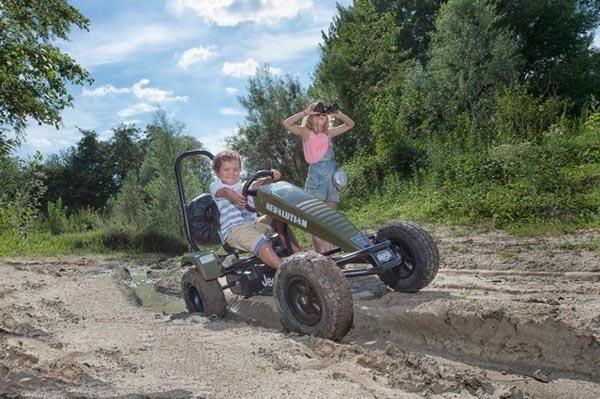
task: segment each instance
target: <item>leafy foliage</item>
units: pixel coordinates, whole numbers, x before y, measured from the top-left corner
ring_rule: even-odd
[[[114,177],[114,169],[111,162],[111,146],[106,142],[98,140],[98,134],[93,131],[79,130],[83,136],[75,147],[63,152],[60,156],[56,155],[50,158],[46,164],[46,182],[48,189],[46,200],[54,202],[60,197],[67,208],[73,211],[87,207],[98,209],[103,207],[110,196],[116,193],[117,187]]]
[[[174,171],[174,166],[176,158],[185,151],[193,149],[201,149],[202,145],[192,137],[181,135],[186,126],[179,122],[169,119],[163,111],[158,111],[154,116],[153,123],[147,127],[148,146],[140,174],[140,181],[147,196],[147,224],[142,228],[136,225],[138,231],[145,230],[182,237],[182,217],[180,209],[176,178]],[[183,174],[189,178],[191,174],[205,176],[209,173],[205,164],[203,169],[189,170]]]
[[[451,131],[459,115],[465,112],[474,124],[475,134],[479,134],[485,129],[489,114],[495,107],[494,101],[500,89],[516,80],[518,67],[517,47],[514,39],[507,29],[499,26],[499,19],[493,5],[486,0],[453,0],[443,6],[436,21],[436,29],[432,37],[426,89],[426,108],[437,121],[433,124],[443,131]],[[487,142],[488,137],[481,137],[483,144]]]
[[[0,231],[21,239],[27,236],[33,230],[39,211],[41,199],[45,192],[44,175],[41,154],[37,153],[29,162],[4,157],[0,157],[0,185],[3,189],[0,193]]]
[[[502,16],[503,24],[515,32],[520,53],[524,62],[520,74],[521,81],[529,83],[534,95],[552,96],[556,95],[571,99],[581,109],[590,93],[598,97],[600,90],[600,52],[590,47],[594,30],[600,22],[600,2],[596,0],[541,0],[537,1],[511,0],[499,0],[498,5],[498,13]]]
[[[68,223],[68,218],[66,213],[66,209],[62,203],[62,199],[59,197],[55,204],[54,202],[48,202],[48,213],[47,218],[48,224],[51,234],[56,235],[66,232],[66,228]]]
[[[0,154],[19,143],[19,138],[27,122],[27,117],[31,117],[39,123],[59,126],[61,120],[60,113],[65,107],[72,105],[73,97],[67,92],[67,84],[81,85],[92,82],[88,72],[80,66],[68,55],[60,51],[56,44],[57,39],[67,40],[72,24],[87,31],[89,20],[65,0],[32,1],[4,0],[0,4]],[[14,129],[17,134],[17,140],[9,140],[4,133],[10,128]]]

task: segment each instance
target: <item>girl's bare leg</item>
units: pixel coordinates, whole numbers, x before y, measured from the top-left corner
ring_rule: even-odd
[[[330,243],[326,241],[315,236],[312,236],[313,245],[315,249],[315,251],[319,253],[323,253],[329,251],[333,249],[333,245]],[[326,204],[332,208],[336,208],[339,202],[327,201],[326,200]]]

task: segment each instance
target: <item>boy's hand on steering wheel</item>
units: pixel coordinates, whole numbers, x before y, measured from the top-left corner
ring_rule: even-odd
[[[281,173],[277,170],[275,169],[271,169],[271,173],[273,174],[273,177],[267,177],[261,178],[255,181],[250,185],[250,189],[256,189],[256,188],[264,185],[269,184],[280,179],[281,177]]]
[[[237,194],[238,193],[233,193],[232,197],[230,199],[234,204],[235,205],[240,208],[245,208],[247,204],[247,202],[246,198],[241,195]]]
[[[271,171],[273,174],[273,181],[277,181],[281,178],[281,174],[278,170],[274,169],[271,169]]]

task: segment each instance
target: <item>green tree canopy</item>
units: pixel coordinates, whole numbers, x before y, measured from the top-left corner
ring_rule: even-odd
[[[521,80],[527,82],[533,93],[548,96],[558,95],[569,98],[579,105],[585,102],[590,94],[600,96],[600,74],[599,51],[591,47],[593,32],[600,24],[600,0],[501,0],[497,2],[499,15],[502,16],[502,23],[515,32],[519,51],[524,61],[521,71]]]
[[[169,118],[163,110],[159,110],[154,114],[152,123],[146,127],[146,131],[148,142],[146,153],[141,169],[139,185],[143,187],[148,200],[147,220],[149,224],[148,228],[164,233],[182,236],[182,216],[179,204],[179,200],[174,166],[176,158],[185,151],[193,149],[200,149],[204,148],[195,138],[182,134],[186,128],[185,124]],[[206,192],[208,187],[201,187],[200,182],[205,181],[210,172],[207,163],[200,163],[196,165],[185,165],[183,172],[184,185],[190,199],[197,195],[199,190]]]
[[[428,110],[433,117],[437,118],[436,125],[444,130],[451,130],[459,115],[465,113],[475,122],[478,129],[487,120],[500,89],[516,80],[519,62],[517,45],[510,31],[501,26],[494,5],[486,0],[451,0],[441,8],[436,24],[436,29],[433,35],[428,66],[428,82],[426,86]]]
[[[87,30],[89,22],[78,10],[70,5],[67,0],[21,1],[23,0],[1,0],[0,5],[0,154],[17,145],[27,124],[27,118],[31,117],[39,123],[59,126],[61,121],[60,112],[67,106],[72,104],[73,98],[65,86],[69,83],[81,85],[92,82],[89,73],[66,54],[60,51],[56,44],[56,40],[67,40],[72,25]],[[12,128],[16,134],[16,139],[8,139],[6,132]]]
[[[109,141],[111,148],[111,162],[114,173],[114,179],[118,190],[126,177],[130,172],[137,173],[143,161],[144,155],[144,148],[140,139],[140,130],[134,126],[126,125],[121,125],[113,130],[113,136]]]

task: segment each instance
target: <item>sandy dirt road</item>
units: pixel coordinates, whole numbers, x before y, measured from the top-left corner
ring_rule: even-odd
[[[181,299],[152,293],[153,300],[147,299],[143,290],[132,290],[130,276],[141,273],[161,292],[177,294],[179,269],[175,259],[134,260],[114,257],[14,258],[0,259],[0,398],[448,398],[600,398],[600,258],[587,248],[600,237],[598,230],[557,237],[516,239],[499,232],[472,233],[459,229],[439,228],[433,232],[440,249],[442,267],[431,285],[417,294],[392,293],[374,276],[350,280],[354,303],[354,327],[340,343],[282,332],[272,297],[229,298],[230,314],[222,321],[183,313]]]

